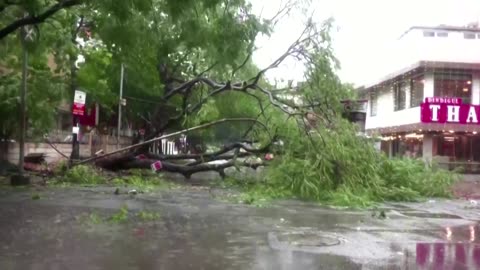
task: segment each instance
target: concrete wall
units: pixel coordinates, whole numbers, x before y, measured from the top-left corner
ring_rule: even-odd
[[[406,101],[406,109],[398,111],[394,111],[394,104],[393,91],[389,86],[379,91],[377,99],[377,113],[375,117],[370,115],[371,100],[369,100],[365,125],[366,130],[378,128],[395,126],[416,123],[420,122],[420,107],[409,108],[410,104],[410,95],[409,90],[407,90]]]
[[[25,148],[25,155],[32,153],[42,153],[46,155],[46,159],[47,163],[49,163],[64,159],[65,158],[52,148],[49,144],[45,143],[26,143]],[[11,142],[6,145],[8,146],[3,145],[2,151],[0,154],[0,158],[5,159],[14,164],[18,164],[19,150],[19,143]],[[70,156],[71,150],[71,143],[56,143],[55,146],[59,151],[68,156]],[[80,144],[80,156],[91,156],[91,150],[88,144]],[[117,145],[110,144],[106,146],[107,152],[111,152],[117,149]],[[120,147],[124,147],[129,145],[120,145]]]

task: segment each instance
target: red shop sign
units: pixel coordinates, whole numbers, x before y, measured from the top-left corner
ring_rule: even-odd
[[[426,98],[424,103],[421,104],[421,123],[447,123],[470,124],[478,124],[478,116],[480,113],[480,105],[463,104],[461,98],[452,98],[435,97],[431,98]]]

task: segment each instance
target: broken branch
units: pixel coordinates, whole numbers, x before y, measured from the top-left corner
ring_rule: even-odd
[[[100,159],[116,154],[127,151],[147,145],[160,140],[176,136],[193,131],[206,128],[212,126],[227,122],[255,122],[264,128],[268,131],[268,128],[262,123],[256,119],[250,118],[226,118],[211,122],[201,125],[175,132],[165,135],[158,137],[133,145],[107,153],[103,155],[94,157],[77,162],[73,164],[73,166],[88,163]]]

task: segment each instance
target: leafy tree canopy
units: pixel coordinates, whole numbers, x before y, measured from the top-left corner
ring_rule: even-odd
[[[3,119],[15,119],[21,70],[21,43],[16,32],[4,32],[14,25],[34,24],[40,34],[38,40],[29,46],[30,56],[29,62],[30,70],[28,103],[28,111],[31,127],[38,125],[47,130],[54,115],[53,109],[63,100],[71,98],[73,88],[86,89],[90,100],[100,102],[105,110],[112,112],[118,101],[120,63],[125,64],[125,96],[138,99],[129,101],[127,112],[131,117],[149,118],[148,114],[158,106],[168,85],[183,78],[196,75],[209,68],[209,72],[221,79],[231,77],[232,71],[244,61],[254,48],[253,43],[258,32],[269,33],[268,23],[251,14],[249,4],[242,0],[230,1],[211,0],[195,1],[191,0],[89,1],[75,0],[53,1],[6,1],[0,7],[0,53],[0,65],[8,69],[1,73],[2,86],[0,94],[8,105],[3,106],[2,113],[12,116]],[[8,121],[2,123],[3,129],[15,130],[13,123]],[[170,106],[178,106],[182,100],[174,97]],[[85,63],[76,63],[77,55],[83,55]],[[256,68],[248,61],[251,70]],[[152,101],[147,104],[141,100]]]

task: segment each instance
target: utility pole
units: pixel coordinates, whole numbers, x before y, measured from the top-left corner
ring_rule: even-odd
[[[26,102],[28,71],[28,54],[27,45],[28,43],[32,44],[36,41],[38,37],[36,28],[31,26],[25,26],[20,29],[20,35],[19,35],[21,42],[23,55],[22,68],[22,79],[20,89],[20,97],[19,120],[20,124],[19,137],[19,161],[18,163],[19,167],[19,171],[18,175],[13,175],[11,179],[11,185],[24,185],[29,184],[29,177],[25,175],[24,168],[25,147],[26,127]],[[25,17],[29,15],[26,12]]]
[[[118,114],[117,134],[117,149],[121,148],[120,147],[120,140],[121,122],[122,108],[123,96],[123,92],[124,72],[124,65],[122,62],[121,67],[120,86],[119,95]]]
[[[80,147],[78,139],[79,127],[79,119],[76,113],[72,113],[72,151],[70,157],[70,162],[80,159]],[[72,103],[72,109],[75,105],[75,101],[76,83],[76,69],[75,62],[74,60],[71,64],[71,89],[74,96],[74,100]]]
[[[26,99],[27,87],[28,65],[28,52],[26,46],[25,33],[24,29],[22,37],[23,62],[22,67],[22,80],[20,92],[20,120],[19,153],[19,172],[21,178],[24,174],[24,167],[25,145],[26,121]]]

